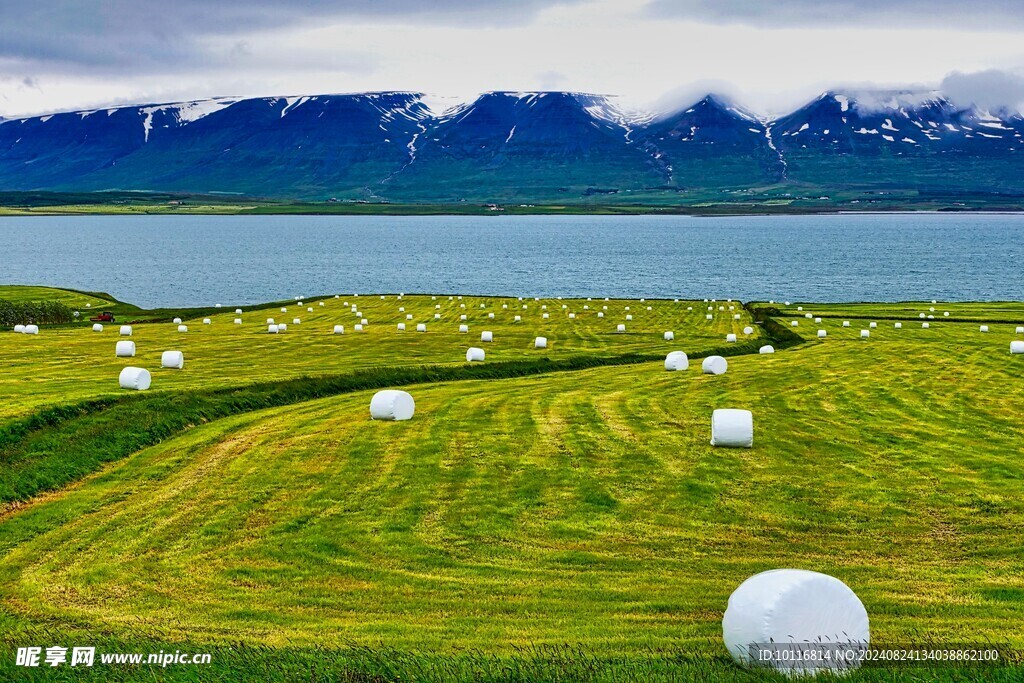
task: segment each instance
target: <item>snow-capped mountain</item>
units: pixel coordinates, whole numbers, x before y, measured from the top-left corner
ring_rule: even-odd
[[[679,111],[661,117],[623,113],[612,98],[581,93],[497,91],[447,109],[416,92],[392,92],[241,99],[229,98],[111,108],[0,120],[0,190],[87,190],[116,189],[215,192],[321,199],[331,196],[423,201],[569,199],[593,195],[710,192],[785,184],[820,187],[967,190],[1024,193],[1024,118],[1018,113],[957,107],[939,92],[883,91],[830,91],[792,113],[773,119],[762,119],[719,96],[710,95]]]

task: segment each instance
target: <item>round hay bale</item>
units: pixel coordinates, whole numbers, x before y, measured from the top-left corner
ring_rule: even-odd
[[[711,314],[706,314],[706,320],[713,320],[713,315]]]
[[[797,309],[799,311],[803,311],[803,307],[802,306],[798,306]]]
[[[287,312],[287,308],[286,307],[282,307],[280,310],[280,312],[284,313]]]
[[[922,312],[923,313],[919,313],[919,317],[920,319],[924,319],[926,318],[926,314]]]
[[[484,361],[485,357],[485,353],[483,349],[478,347],[470,347],[466,353],[466,362],[479,362]]]
[[[799,326],[799,322],[795,320],[791,322],[791,326],[793,327],[797,327]]]
[[[182,319],[179,317],[175,317],[172,322],[176,325],[182,323]]]
[[[405,312],[405,308],[403,307],[399,307],[399,309],[398,309],[400,313],[404,313]]]
[[[307,307],[307,312],[311,312],[310,313],[314,312],[314,309],[311,307]]]
[[[665,341],[673,341],[674,339],[674,332],[672,331],[665,331],[663,337]]]
[[[441,318],[441,314],[437,313],[435,313],[434,316],[434,320],[440,320]]]
[[[24,329],[24,334],[33,335],[39,335],[39,329],[37,325],[33,324],[27,324]]]
[[[239,325],[243,322],[241,318],[235,318],[233,322],[235,323],[233,324]]]
[[[133,333],[132,326],[128,325],[121,325],[119,331],[119,336],[132,336]]]
[[[360,322],[364,326],[368,325],[368,321],[366,318],[362,318]]]
[[[728,364],[725,358],[721,356],[714,355],[704,359],[702,363],[702,371],[704,374],[719,375],[724,374],[727,370]]]
[[[546,337],[539,336],[535,338],[534,345],[536,349],[543,349],[547,348],[548,342]]]
[[[946,311],[943,313],[944,317],[949,317],[950,313],[947,311]]]
[[[404,323],[398,323],[397,326],[397,330],[400,331],[405,331],[406,329],[406,324]]]
[[[869,324],[869,328],[872,329],[878,328],[877,327],[877,322],[870,322]]]
[[[342,325],[334,325],[333,328],[333,334],[344,334],[344,326]]]
[[[268,327],[268,333],[273,334],[278,334],[279,332],[279,326],[276,324],[269,324]]]
[[[617,331],[618,333],[622,333],[626,332],[626,328],[625,324],[618,324],[617,327]]]
[[[902,329],[902,323],[900,322],[896,322],[894,325],[894,329]]]
[[[235,309],[235,313],[236,315],[240,315],[243,313],[242,309],[238,308]],[[323,305],[323,302],[321,302],[321,305]]]
[[[1010,341],[1010,354],[1024,354],[1024,341]]]
[[[741,315],[739,314],[734,314],[733,318],[735,319],[733,320],[739,320],[741,319]]]
[[[14,332],[23,334],[25,331],[25,325],[23,324],[16,324],[14,327]]]
[[[1024,326],[1017,326],[1015,330],[1016,335],[1017,334],[1024,334]]]
[[[467,315],[463,314],[459,316],[461,321],[466,321],[467,319]]]
[[[172,350],[162,352],[161,361],[161,368],[182,369],[184,364],[184,357],[182,351]]]
[[[492,331],[483,331],[481,334],[481,342],[493,342],[493,335]]]
[[[286,332],[288,328],[287,324],[283,323],[279,323],[278,326],[280,332]]]
[[[426,332],[427,328],[426,324],[420,323],[421,324],[417,324],[416,329],[417,332]]]
[[[125,340],[116,342],[115,353],[115,357],[134,357],[136,354],[136,344],[132,341]]]
[[[202,324],[208,325],[212,324],[212,320],[209,318],[204,318],[202,322],[204,323]]]
[[[843,321],[842,326],[842,327],[847,328],[851,326],[850,321]]]
[[[779,569],[759,573],[747,579],[731,594],[722,622],[724,644],[736,662],[748,666],[764,665],[790,674],[819,672],[825,670],[848,670],[857,666],[857,660],[842,661],[835,658],[837,645],[842,653],[849,648],[856,653],[866,650],[870,640],[869,619],[863,604],[853,591],[840,580],[817,572],[794,569]],[[788,648],[795,645],[801,653],[817,650],[832,657],[816,657],[812,660],[778,657],[764,663],[752,655],[752,644],[772,644]]]
[[[549,319],[549,314],[547,313],[543,313],[542,318],[545,319]]]
[[[773,354],[775,351],[774,347],[770,345],[765,345],[759,348],[759,354]]]
[[[273,318],[267,318],[266,320],[266,324],[271,325],[271,324],[275,324],[275,319]]]
[[[867,329],[862,329],[860,332],[860,337],[862,338],[866,338],[870,337],[870,331]]]
[[[151,385],[151,375],[149,371],[143,368],[129,366],[122,369],[119,375],[119,384],[121,388],[141,391],[148,390]]]
[[[300,325],[301,323],[301,319],[297,318],[293,318],[292,324],[295,325]]]
[[[746,326],[745,328],[744,326],[743,333],[746,335],[750,335],[754,333],[754,328],[750,326]]]
[[[633,320],[633,316],[631,314],[627,314],[626,316],[626,320],[628,321],[632,321]]]
[[[188,329],[187,325],[178,325],[177,330],[180,333],[185,333],[189,330]]]
[[[99,323],[95,323],[94,325],[93,323],[92,330],[95,332],[102,332],[103,330],[103,325]]]
[[[468,325],[462,324],[460,324],[458,329],[460,333],[468,333],[469,329]]]
[[[415,414],[415,403],[412,397],[408,392],[397,390],[383,390],[375,393],[371,400],[370,407],[370,415],[372,420],[397,421],[410,420]]]
[[[358,323],[354,325],[354,331],[359,332],[363,331],[363,325]]]
[[[816,324],[820,324],[822,319],[820,317],[816,317],[815,319],[814,317],[814,321]]]
[[[817,337],[820,338],[826,338],[827,334],[826,330],[820,328],[817,332]]]
[[[597,317],[600,318],[604,318],[604,312],[598,312]]]
[[[494,319],[495,316],[493,312],[489,313],[488,314],[488,319]],[[574,316],[569,316],[572,317]]]
[[[982,332],[985,333],[989,332],[989,327],[986,325],[981,325],[979,329],[981,333]]]
[[[576,314],[574,313],[569,313],[568,316],[569,319],[574,319],[576,318]]]
[[[734,333],[729,333],[726,338],[726,342],[729,343],[735,343],[737,340],[737,335]]]
[[[513,321],[516,322],[521,322],[521,316],[519,315],[515,315]]]
[[[712,434],[710,442],[712,446],[736,448],[751,448],[753,444],[753,419],[751,411],[739,409],[717,409],[713,411],[711,430]]]
[[[924,322],[926,323],[922,323],[922,328],[924,329],[928,329],[930,326],[928,322]]]
[[[667,354],[664,365],[666,371],[680,371],[687,370],[689,366],[688,358],[686,353],[681,351],[674,351]]]

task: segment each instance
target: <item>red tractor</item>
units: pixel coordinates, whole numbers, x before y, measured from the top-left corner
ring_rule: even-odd
[[[90,318],[90,322],[107,322],[111,323],[115,322],[115,318],[113,314],[109,311],[105,311],[94,317]]]

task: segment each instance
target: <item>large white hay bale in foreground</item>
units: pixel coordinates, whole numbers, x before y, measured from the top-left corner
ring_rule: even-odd
[[[1011,341],[1010,346],[1010,354],[1024,354],[1024,341]]]
[[[415,411],[415,403],[412,397],[408,392],[397,390],[383,390],[378,392],[372,397],[370,405],[370,414],[372,420],[402,421],[411,419]]]
[[[172,322],[176,325],[182,323],[182,319],[179,317],[175,317]]]
[[[827,331],[823,329],[819,329],[817,332],[817,337],[820,338],[826,338],[827,336]]]
[[[37,325],[33,324],[27,324],[24,329],[24,334],[33,335],[39,335],[39,329]]]
[[[725,358],[721,356],[709,356],[702,361],[702,371],[704,374],[719,375],[724,374],[727,370],[728,364]]]
[[[481,342],[493,342],[493,335],[492,331],[483,331],[481,334]]]
[[[712,435],[710,443],[714,446],[738,448],[751,448],[753,443],[753,419],[751,411],[739,409],[715,409],[712,415]]]
[[[117,341],[115,349],[115,357],[134,357],[136,354],[136,346],[134,342],[125,340],[126,341]]]
[[[543,349],[547,348],[548,341],[546,337],[537,336],[535,339],[534,345],[536,349]]]
[[[982,332],[989,332],[989,327],[986,325],[981,325],[979,329],[981,333]]]
[[[477,362],[484,361],[485,357],[485,353],[483,349],[478,347],[470,347],[466,353],[466,362]]]
[[[674,351],[667,354],[664,364],[665,370],[670,371],[680,371],[687,370],[689,366],[688,358],[686,353],[681,351]]]
[[[143,391],[149,389],[151,385],[151,375],[148,370],[141,368],[129,366],[122,369],[119,375],[119,384],[121,388]]]
[[[792,674],[853,669],[858,666],[855,656],[850,662],[835,656],[849,651],[855,655],[866,650],[870,640],[869,618],[863,604],[853,591],[840,580],[817,572],[794,569],[779,569],[759,573],[747,579],[730,595],[722,623],[724,644],[737,663],[753,666],[760,665]],[[775,657],[768,661],[760,661],[750,650],[755,643],[786,650],[775,650],[780,654],[798,654],[795,650],[804,653],[817,651],[830,657],[801,658]]]
[[[727,343],[735,343],[737,340],[737,335],[733,333],[728,333],[726,339]]]
[[[273,334],[278,334],[279,332],[279,326],[275,324],[269,324],[268,327],[268,333]]]
[[[417,324],[416,329],[417,332],[426,332],[427,328],[426,324],[420,323],[421,324]]]
[[[468,325],[462,324],[460,324],[459,327],[458,331],[461,333],[468,333],[469,329]]]
[[[121,325],[119,331],[119,336],[132,336],[133,333],[132,326],[128,325]]]
[[[187,325],[178,325],[177,330],[180,333],[185,333],[189,330],[188,329]]]
[[[344,334],[344,326],[342,325],[334,325],[333,328],[333,334]]]
[[[184,357],[182,351],[172,350],[162,352],[161,361],[161,368],[182,369],[184,364]]]
[[[94,325],[93,323],[92,330],[95,332],[102,332],[103,330],[103,325],[99,323],[95,323]]]
[[[665,331],[663,337],[665,341],[673,341],[674,339],[674,332],[672,331]]]
[[[772,345],[765,345],[759,348],[759,354],[772,354],[776,351]]]
[[[617,331],[618,333],[622,333],[626,332],[626,328],[625,324],[618,324],[617,327]]]

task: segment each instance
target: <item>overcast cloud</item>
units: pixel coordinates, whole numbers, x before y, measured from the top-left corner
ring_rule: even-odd
[[[622,95],[626,106],[673,106],[711,89],[725,93],[760,113],[785,110],[827,88],[851,84],[861,87],[944,87],[961,99],[976,100],[991,108],[1021,105],[1023,1],[981,0],[969,4],[940,0],[565,0],[216,0],[0,0],[0,115],[11,116],[124,103],[190,99],[223,95],[254,96],[403,89],[467,98],[483,90],[566,89]]]

